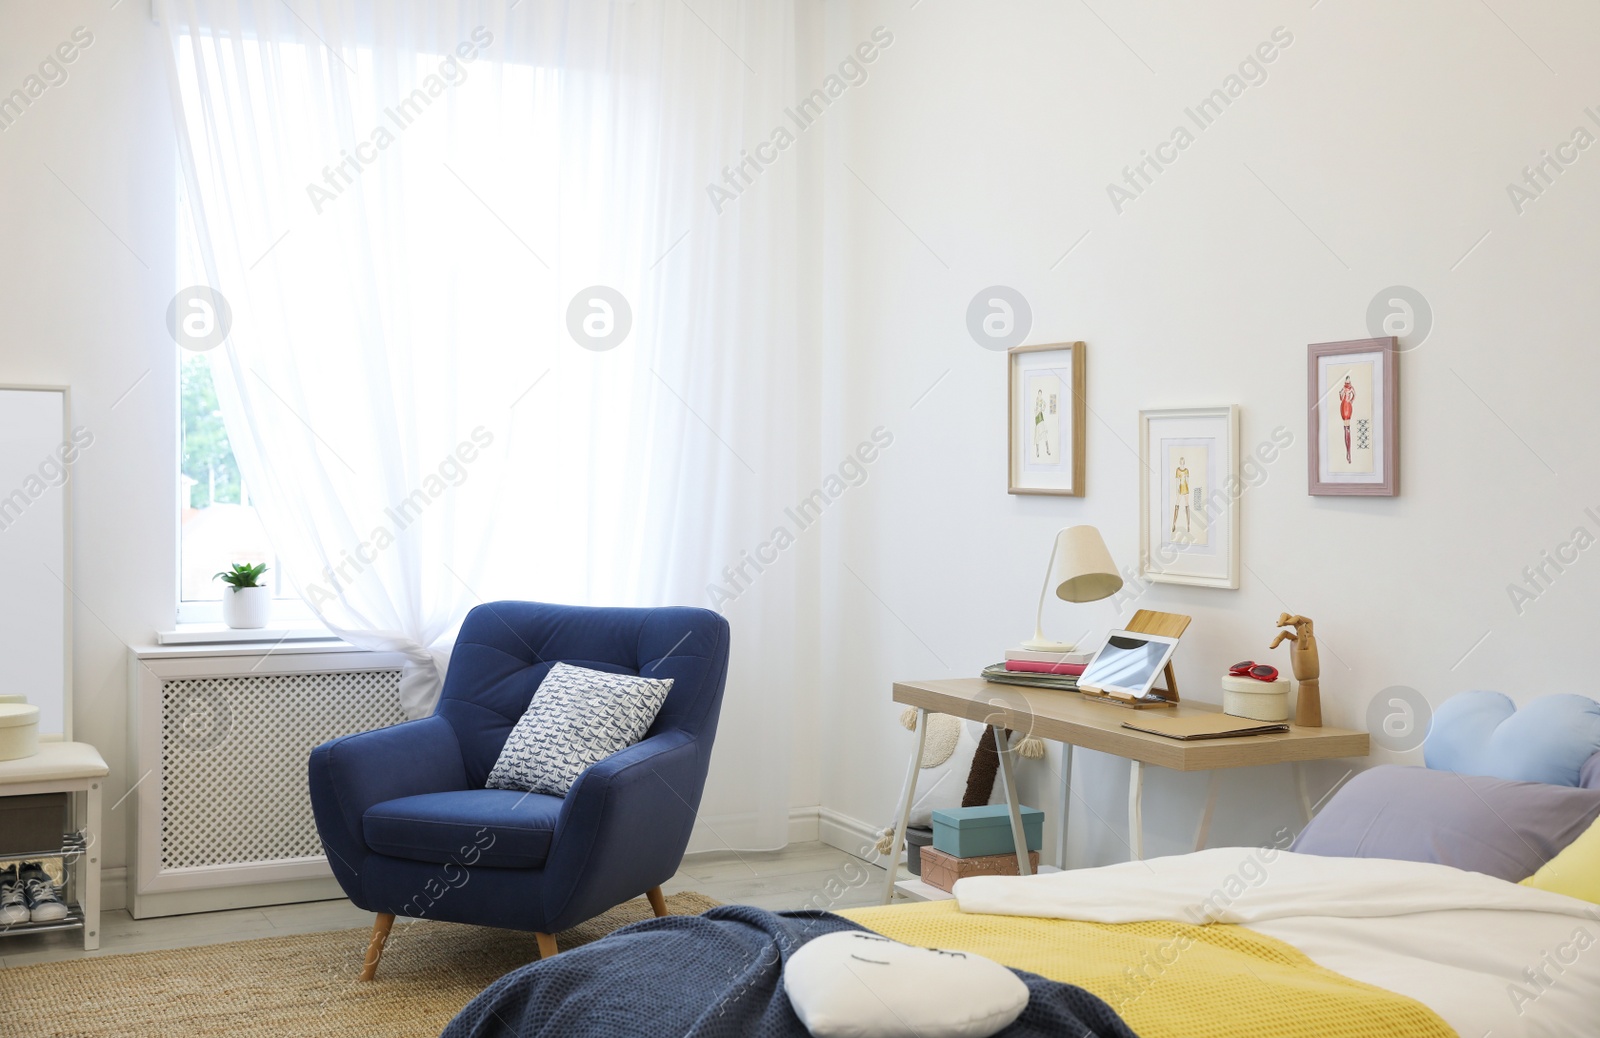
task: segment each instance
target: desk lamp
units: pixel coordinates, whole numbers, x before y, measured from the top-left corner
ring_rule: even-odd
[[[1087,524],[1061,529],[1056,536],[1044,583],[1039,599],[1034,637],[1022,644],[1022,648],[1038,651],[1067,653],[1076,649],[1074,644],[1045,639],[1042,629],[1042,613],[1047,593],[1054,587],[1056,596],[1065,601],[1080,603],[1102,600],[1116,593],[1124,584],[1098,529]]]

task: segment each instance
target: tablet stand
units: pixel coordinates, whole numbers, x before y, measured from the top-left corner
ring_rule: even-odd
[[[1139,609],[1123,628],[1130,632],[1180,639],[1192,619],[1186,615]],[[1128,708],[1139,709],[1158,708],[1176,704],[1180,698],[1172,661],[1170,657],[1164,668],[1165,688],[1152,688],[1151,692],[1160,692],[1164,698],[1160,701],[1145,702],[1125,699],[1103,693],[1092,692],[1079,688],[1077,692],[1087,698],[1104,701]]]

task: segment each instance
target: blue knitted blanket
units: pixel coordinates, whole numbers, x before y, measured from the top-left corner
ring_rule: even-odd
[[[605,938],[515,970],[494,983],[468,1004],[446,1028],[441,1038],[745,1038],[807,1038],[808,1032],[793,1010],[781,983],[784,963],[803,943],[829,932],[864,929],[828,912],[773,913],[748,906],[723,906],[694,917],[667,917],[629,925]],[[1000,1034],[1007,1038],[1071,1035],[1075,1038],[1138,1038],[1103,1001],[1083,989],[1016,970],[1032,993],[1022,1017]]]

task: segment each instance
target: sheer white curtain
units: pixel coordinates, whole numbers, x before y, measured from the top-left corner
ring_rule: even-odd
[[[707,586],[756,544],[799,490],[797,388],[812,383],[795,331],[798,158],[759,167],[733,202],[706,190],[753,143],[767,140],[795,95],[795,13],[791,3],[750,0],[457,4],[324,0],[157,0],[171,43],[173,90],[198,273],[180,280],[217,288],[231,308],[231,334],[210,356],[229,435],[290,582],[332,628],[354,643],[408,654],[402,706],[414,717],[431,710],[452,631],[473,603],[502,597],[599,604],[709,604]],[[703,817],[725,843],[756,848],[785,842],[799,573],[774,565],[730,609],[736,655]]]

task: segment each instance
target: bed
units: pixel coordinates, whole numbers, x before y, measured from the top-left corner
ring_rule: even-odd
[[[1600,1035],[1600,906],[1446,865],[1224,848],[1137,863],[1015,880],[962,881],[959,901],[846,911],[842,916],[904,943],[977,952],[1016,968],[1080,986],[1100,997],[1140,1036],[1323,1038],[1392,1035],[1412,1038]],[[1213,911],[1220,923],[1197,925],[1183,920]],[[1545,982],[1525,975],[1529,969],[1545,971]],[[1098,916],[1102,922],[1060,916]]]
[[[806,1036],[783,991],[783,969],[796,950],[819,935],[858,927],[910,945],[981,954],[1019,972],[1031,994],[1025,1014],[1001,1033],[1008,1037],[1069,1033],[1100,1038],[1371,1038],[1600,1037],[1600,703],[1577,696],[1547,696],[1521,711],[1497,693],[1471,693],[1441,705],[1425,751],[1428,768],[1384,766],[1360,774],[1334,797],[1291,848],[1222,848],[1159,859],[1029,877],[981,877],[959,882],[956,901],[819,913],[773,913],[732,905],[693,919],[652,920],[509,975],[480,995],[445,1032],[446,1038],[522,1038],[630,1034]]]

